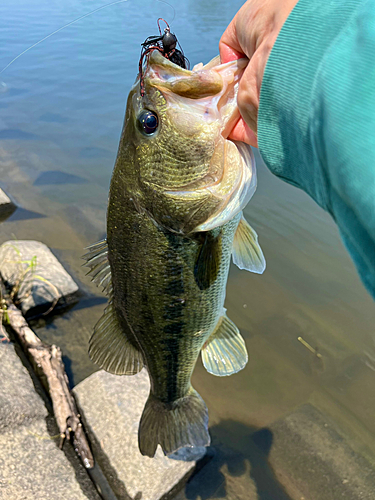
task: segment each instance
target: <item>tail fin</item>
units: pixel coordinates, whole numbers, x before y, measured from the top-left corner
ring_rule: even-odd
[[[166,456],[184,447],[189,447],[208,446],[210,443],[210,437],[208,431],[208,413],[206,405],[200,395],[191,387],[187,396],[177,400],[172,403],[164,403],[151,394],[147,401],[140,421],[138,437],[139,443],[139,448],[142,454],[151,457],[155,455],[157,445],[160,444]]]

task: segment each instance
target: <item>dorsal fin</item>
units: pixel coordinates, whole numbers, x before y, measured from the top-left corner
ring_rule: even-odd
[[[97,285],[103,287],[103,291],[109,298],[112,294],[112,285],[111,272],[108,257],[108,249],[107,240],[104,239],[87,247],[88,252],[81,258],[86,260],[85,266],[90,268],[87,275],[91,275],[91,281]]]
[[[256,273],[261,274],[264,272],[266,265],[265,259],[262,251],[258,243],[258,238],[257,234],[242,216],[234,237],[232,255],[234,264],[236,264],[240,269],[244,269]]]
[[[224,310],[223,316],[219,320],[218,324],[208,340],[202,349],[201,353],[203,363],[208,372],[217,376],[227,376],[236,373],[244,368],[248,360],[248,357],[245,343],[237,327],[226,315]]]
[[[89,343],[89,355],[92,361],[108,372],[118,375],[133,375],[139,372],[143,368],[144,364],[141,352],[130,340],[133,336],[129,328],[118,320],[117,316],[111,301],[110,301],[102,316],[94,327],[94,332]]]

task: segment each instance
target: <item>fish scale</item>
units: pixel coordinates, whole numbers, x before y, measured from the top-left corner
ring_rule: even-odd
[[[108,234],[109,258],[111,264],[112,274],[119,277],[113,284],[115,297],[121,308],[125,308],[127,317],[136,335],[152,380],[157,380],[153,385],[154,393],[165,400],[164,394],[175,394],[175,398],[183,396],[190,384],[190,377],[198,355],[203,345],[222,312],[228,270],[231,252],[231,243],[239,220],[238,216],[222,229],[225,248],[220,265],[219,275],[208,290],[200,290],[193,273],[194,265],[201,246],[197,241],[166,233],[146,218],[141,225],[141,234],[134,238],[127,238],[126,246],[121,239]],[[116,205],[110,205],[108,216],[109,221],[114,213],[127,219],[130,226],[132,217],[139,218],[139,214],[134,210],[131,217],[128,206],[123,216]],[[182,298],[185,302],[178,307],[180,315],[177,321],[164,313],[175,307],[176,301]],[[200,332],[191,343],[191,332]],[[142,267],[139,266],[140,247],[148,251],[141,251]],[[176,383],[177,374],[180,374],[179,384]],[[128,289],[130,282],[132,287],[131,294]],[[187,336],[187,343],[180,342]],[[181,345],[181,349],[176,349],[176,345]],[[181,366],[185,369],[174,369]]]
[[[238,115],[236,100],[239,79],[247,61],[240,60],[221,66],[217,58],[199,71],[183,70],[155,51],[148,54],[143,79],[143,95],[138,80],[129,94],[124,125],[110,188],[107,216],[107,241],[92,246],[86,256],[93,282],[105,284],[110,302],[94,329],[89,350],[91,358],[103,368],[115,374],[133,375],[146,366],[150,379],[150,393],[141,418],[138,434],[140,453],[153,457],[159,444],[167,455],[185,446],[207,446],[210,441],[208,430],[208,412],[204,401],[191,385],[191,377],[200,352],[205,367],[210,373],[220,376],[230,375],[244,368],[247,361],[246,347],[237,327],[226,316],[224,302],[231,255],[239,267],[255,272],[263,272],[265,264],[255,233],[242,217],[242,210],[255,191],[256,177],[251,152],[243,146],[232,143],[221,133]]]

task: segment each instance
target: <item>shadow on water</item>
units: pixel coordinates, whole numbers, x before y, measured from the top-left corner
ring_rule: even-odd
[[[34,186],[45,185],[68,184],[81,184],[89,182],[82,177],[73,174],[69,174],[61,171],[54,171],[46,171],[40,174],[34,182],[33,184]]]
[[[290,496],[285,491],[268,462],[268,456],[272,446],[273,438],[272,432],[266,428],[260,430],[232,420],[227,420],[210,428],[214,456],[211,461],[191,478],[178,500],[203,500],[223,498],[230,498],[233,494],[237,500],[291,500]],[[234,481],[231,487],[232,491],[228,491],[228,480],[230,476],[237,478],[250,473],[250,481]],[[247,489],[252,480],[254,487],[254,496],[250,496],[252,492]],[[238,484],[242,482],[242,487]],[[243,486],[245,482],[245,492]]]
[[[42,114],[39,118],[40,121],[43,121],[49,123],[64,123],[68,122],[68,119],[59,114],[47,112],[47,113]]]
[[[28,210],[17,206],[17,210],[7,219],[7,222],[12,222],[26,220],[42,218],[48,217],[45,215],[34,211]]]
[[[7,97],[18,97],[29,92],[29,90],[25,89],[18,88],[12,87],[14,88],[8,88],[10,87],[6,86],[3,88],[6,90],[2,91],[7,94]]]
[[[66,355],[62,355],[62,359],[68,379],[69,385],[69,389],[72,390],[75,385],[74,376],[74,374],[72,370],[72,363],[71,359],[67,356]]]
[[[97,147],[88,147],[81,149],[81,150],[79,154],[81,158],[91,159],[94,158],[102,158],[109,157],[113,154],[111,152],[105,149]]]
[[[99,305],[103,305],[107,304],[108,300],[108,298],[107,297],[97,296],[91,296],[86,298],[82,299],[74,306],[74,310],[78,310],[90,308]]]
[[[27,140],[34,140],[38,138],[38,136],[32,133],[26,132],[19,129],[4,129],[0,131],[0,139],[6,139]]]

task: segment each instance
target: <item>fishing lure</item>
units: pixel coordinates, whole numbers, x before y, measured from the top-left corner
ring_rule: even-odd
[[[157,50],[166,58],[175,64],[185,69],[189,69],[189,61],[184,54],[182,48],[177,39],[176,35],[170,31],[170,26],[163,18],[159,18],[157,21],[159,32],[159,36],[150,36],[141,44],[142,46],[141,54],[139,64],[139,72],[141,92],[141,96],[144,97],[143,67],[144,58],[153,51]],[[163,35],[162,33],[160,25],[160,21],[163,21],[166,25]],[[179,50],[177,47],[178,44]]]

